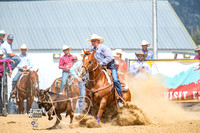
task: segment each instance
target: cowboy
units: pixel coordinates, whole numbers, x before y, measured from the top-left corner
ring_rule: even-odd
[[[146,59],[147,54],[144,54],[143,51],[139,51],[138,55],[137,53],[135,53],[137,58],[138,58],[138,60],[130,66],[130,68],[129,72],[134,75],[135,78],[139,79],[139,78],[143,79],[147,79],[149,77],[147,76],[151,74],[151,69],[149,64],[145,62],[144,61],[145,57]]]
[[[63,91],[63,89],[67,79],[70,72],[70,68],[74,65],[73,64],[77,59],[76,57],[71,55],[70,53],[71,49],[71,47],[66,45],[63,45],[63,49],[61,50],[65,53],[64,54],[60,59],[59,64],[59,69],[62,69],[63,70],[62,75],[62,77],[60,89],[60,94],[64,94],[62,93]]]
[[[11,63],[11,67],[13,71],[14,69],[17,65],[18,65],[21,60],[18,55],[17,56],[14,52],[13,54],[13,47],[12,49],[13,46],[12,45],[14,37],[12,34],[9,34],[7,37],[7,41],[2,44],[1,47],[4,51],[6,56],[5,58],[9,59],[14,60],[14,63]]]
[[[196,50],[194,50],[198,52],[198,55],[193,58],[196,59],[200,59],[200,45],[198,45]]]
[[[86,93],[85,90],[85,84],[83,80],[84,79],[80,77],[80,73],[82,65],[82,60],[80,59],[81,60],[77,60],[77,62],[73,64],[73,65],[70,70],[70,72],[74,78],[78,79],[79,83],[78,81],[78,84],[80,95],[81,96],[78,101],[79,103],[79,110],[81,113],[84,109],[84,97]],[[85,52],[81,51],[83,52],[79,55],[82,57],[83,57],[83,53]]]
[[[145,59],[149,60],[153,59],[153,53],[151,52],[147,49],[150,45],[151,44],[146,41],[146,40],[142,40],[141,47],[142,45],[142,52],[145,54],[147,54],[147,57]]]
[[[4,30],[0,30],[0,47],[2,43],[3,44],[4,43],[4,39],[7,34],[7,32],[6,34]]]
[[[28,72],[33,66],[32,61],[31,63],[31,59],[27,53],[28,49],[29,50],[26,45],[27,44],[22,44],[20,48],[18,49],[22,52],[19,54],[19,56],[21,60],[19,64],[17,65],[18,71],[13,79],[12,84],[12,90],[11,94],[15,94],[16,93],[16,89],[14,89],[18,79],[20,76],[22,72]]]
[[[126,62],[122,59],[122,50],[120,49],[115,49],[115,56],[114,56],[116,64],[118,67],[118,71],[120,78],[122,78],[124,81],[126,76],[127,75],[128,69]]]
[[[104,41],[105,40],[101,37],[95,34],[93,34],[91,38],[92,39],[87,39],[92,43],[93,49],[92,48],[91,52],[95,51],[94,57],[95,57],[100,64],[102,66],[106,66],[106,68],[111,70],[112,72],[112,76],[114,85],[120,97],[123,98],[122,93],[121,85],[117,75],[117,69],[116,69],[114,57],[113,58],[112,52],[110,48],[102,44]],[[118,99],[118,103],[119,107],[123,107],[123,103],[121,99]]]

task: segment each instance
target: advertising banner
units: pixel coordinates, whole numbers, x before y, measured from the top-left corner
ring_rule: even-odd
[[[154,75],[158,74],[163,76],[165,80],[164,83],[165,87],[168,88],[168,91],[164,92],[164,96],[170,100],[184,102],[200,102],[200,64],[199,60],[150,60],[152,61],[147,61],[145,62],[149,63],[152,69],[152,75]],[[134,62],[129,62],[132,63]]]

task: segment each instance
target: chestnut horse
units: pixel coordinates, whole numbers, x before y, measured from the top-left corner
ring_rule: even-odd
[[[30,69],[30,71],[26,73],[22,73],[19,78],[16,84],[16,88],[17,92],[16,97],[17,104],[19,108],[19,114],[23,114],[24,110],[24,100],[27,99],[27,113],[28,113],[32,105],[34,98],[34,97],[36,93],[36,89],[39,88],[38,79],[38,73],[37,75],[38,69],[35,71],[31,71]]]
[[[87,51],[83,50],[85,55],[82,61],[83,63],[81,71],[81,76],[85,76],[88,72],[89,74],[89,79],[88,84],[86,87],[86,95],[91,98],[92,103],[96,103],[99,104],[99,109],[97,115],[97,120],[101,120],[100,119],[104,110],[106,106],[116,103],[118,95],[116,90],[112,82],[110,84],[104,72],[103,73],[103,69],[99,63],[94,56],[95,52],[95,50],[91,55],[90,51]],[[131,94],[129,90],[129,89],[125,92],[126,91],[122,91],[124,101],[131,101]],[[91,109],[90,112],[91,114]]]
[[[69,97],[67,98],[72,98],[71,105],[72,103],[72,110],[75,111],[76,105],[78,99],[78,95],[79,97],[80,95],[78,84],[79,83],[78,79],[74,78],[70,73],[66,81],[66,83],[63,89],[63,94],[67,95]]]

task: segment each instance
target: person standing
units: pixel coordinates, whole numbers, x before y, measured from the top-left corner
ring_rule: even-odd
[[[121,84],[118,78],[117,71],[115,64],[115,61],[110,48],[102,44],[104,41],[105,40],[101,37],[95,34],[94,34],[90,37],[92,38],[87,40],[92,43],[93,49],[92,48],[91,52],[95,51],[94,57],[95,57],[100,64],[101,66],[105,66],[112,71],[112,76],[114,85],[117,91],[117,92],[121,98],[123,98],[122,93]],[[118,105],[119,107],[123,107],[124,104],[123,103],[121,99],[118,99]]]
[[[9,70],[10,74],[12,74],[12,70],[10,64],[10,62],[15,62],[9,59],[3,59],[3,57],[4,53],[0,50],[0,113],[2,113],[3,104],[2,101],[2,80],[4,68],[3,66],[3,62],[5,62],[7,67]]]
[[[4,41],[5,36],[6,38],[7,32],[6,34],[4,30],[0,30],[0,47],[2,43],[3,45]]]
[[[20,63],[21,59],[20,60],[19,56],[14,53],[13,52],[13,47],[12,49],[13,45],[13,43],[12,45],[14,38],[15,37],[11,34],[10,33],[7,37],[7,41],[2,44],[1,47],[4,51],[6,56],[5,58],[10,59],[14,61],[14,63],[11,63],[11,67],[13,71],[14,70],[16,66]]]
[[[149,60],[153,59],[153,53],[148,50],[149,45],[150,47],[150,43],[149,43],[145,40],[143,40],[141,44],[142,48],[142,52],[145,54],[147,54],[146,58],[144,59]]]
[[[198,45],[196,50],[194,51],[197,51],[198,55],[195,56],[194,59],[199,59],[200,61],[200,45]]]
[[[18,79],[19,78],[21,73],[24,72],[28,72],[33,66],[32,61],[31,63],[31,59],[27,53],[28,49],[26,45],[27,44],[22,44],[20,48],[18,49],[22,52],[19,54],[19,56],[21,60],[19,64],[17,65],[18,71],[13,79],[12,84],[12,92],[10,93],[14,94],[16,93],[16,89],[14,89]]]
[[[62,77],[60,89],[60,94],[64,94],[62,93],[63,91],[63,89],[67,79],[70,72],[70,68],[74,65],[73,64],[77,59],[75,56],[74,58],[72,54],[70,54],[71,48],[70,46],[64,45],[63,44],[63,49],[61,50],[65,53],[64,54],[60,59],[59,64],[59,69],[60,69],[64,70],[62,72]]]
[[[120,49],[116,49],[115,51],[116,55],[116,59],[115,59],[117,66],[118,64],[118,69],[119,75],[121,79],[125,80],[125,76],[126,77],[128,72],[128,68],[126,63],[122,58],[122,50]]]
[[[86,93],[85,88],[85,84],[83,80],[80,76],[80,73],[82,65],[82,60],[78,60],[78,61],[75,62],[77,63],[74,63],[70,70],[70,72],[74,78],[78,79],[79,83],[78,81],[78,84],[80,95],[81,96],[78,101],[79,103],[79,108],[80,110],[78,111],[82,112],[84,109],[84,97]],[[83,52],[79,55],[83,56]]]
[[[137,79],[148,79],[148,75],[152,74],[151,73],[151,69],[149,64],[145,62],[144,63],[144,59],[145,59],[147,55],[142,52],[144,51],[139,51],[138,55],[137,53],[135,53],[137,58],[138,58],[138,60],[130,66],[129,73],[132,74],[133,74],[134,78]]]

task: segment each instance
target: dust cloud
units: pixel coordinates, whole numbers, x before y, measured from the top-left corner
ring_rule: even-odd
[[[152,77],[147,80],[135,80],[131,77],[129,77],[127,83],[130,89],[132,96],[131,103],[137,106],[142,109],[145,114],[153,124],[160,123],[173,122],[178,121],[195,119],[197,116],[194,115],[190,113],[190,114],[182,108],[179,104],[172,102],[168,100],[164,97],[164,93],[167,89],[164,87],[163,82],[163,78],[158,76],[153,76],[155,77]]]

